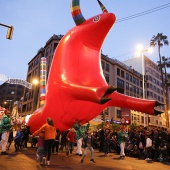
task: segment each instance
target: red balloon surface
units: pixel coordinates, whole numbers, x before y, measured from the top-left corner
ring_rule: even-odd
[[[61,40],[56,49],[53,59],[48,79],[46,90],[46,101],[44,106],[33,113],[29,119],[28,124],[33,132],[43,125],[48,117],[52,118],[56,127],[63,131],[72,127],[76,119],[84,122],[89,121],[97,116],[108,106],[115,106],[127,108],[135,110],[154,115],[155,100],[150,101],[127,96],[114,91],[106,93],[109,87],[104,77],[101,65],[101,47],[109,31],[115,22],[116,18],[114,14],[110,13],[103,13],[87,20],[71,29]]]

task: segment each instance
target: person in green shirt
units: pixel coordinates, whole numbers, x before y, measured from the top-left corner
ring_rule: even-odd
[[[125,143],[128,137],[128,135],[124,126],[122,127],[121,127],[120,131],[118,133],[118,142],[120,146],[120,158],[124,158],[125,156],[124,147],[125,149]]]
[[[5,110],[4,113],[4,115],[1,121],[1,130],[2,134],[0,144],[0,146],[2,149],[1,155],[7,155],[8,153],[6,152],[9,135],[10,129],[12,127],[11,120],[10,116],[11,114],[9,110]]]
[[[77,146],[76,155],[82,156],[82,147],[81,149],[82,145],[83,138],[86,132],[89,128],[90,125],[89,122],[87,122],[88,124],[85,126],[81,126],[83,125],[82,122],[83,121],[78,120],[80,121],[76,120],[74,126],[75,131],[76,129],[76,134]]]

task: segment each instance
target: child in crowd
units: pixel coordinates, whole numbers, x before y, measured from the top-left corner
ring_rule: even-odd
[[[76,132],[74,128],[71,128],[69,132],[68,132],[66,137],[67,141],[66,146],[66,157],[70,156],[69,155],[69,152],[71,155],[74,148],[74,145],[76,141]]]
[[[84,161],[84,159],[87,154],[88,150],[89,149],[91,153],[90,158],[90,162],[95,163],[94,158],[94,151],[93,147],[94,143],[94,137],[93,137],[91,129],[88,129],[87,134],[83,140],[85,148],[84,149],[83,158],[82,156],[81,163],[85,162]]]
[[[36,154],[37,158],[37,162],[40,162],[40,165],[44,164],[43,163],[43,159],[44,145],[44,137],[45,135],[43,130],[42,132],[40,132],[38,139],[37,146],[37,150]]]
[[[24,135],[21,128],[19,127],[18,126],[16,134],[14,138],[14,141],[15,151],[19,151],[19,150],[21,147],[21,142]]]

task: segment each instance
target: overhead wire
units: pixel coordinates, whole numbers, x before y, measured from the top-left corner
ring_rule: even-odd
[[[130,16],[122,18],[117,20],[116,23],[122,22],[128,20],[136,18],[141,16],[146,15],[150,13],[152,13],[166,8],[170,7],[170,3],[168,3],[151,9],[149,10],[144,11],[136,14],[134,14]]]

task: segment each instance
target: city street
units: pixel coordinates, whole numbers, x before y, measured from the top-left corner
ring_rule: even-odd
[[[64,152],[60,152],[59,154],[52,155],[51,160],[51,165],[49,166],[41,166],[35,161],[36,159],[35,151],[36,153],[36,148],[31,148],[29,147],[28,149],[18,153],[14,152],[14,149],[12,145],[9,152],[11,154],[7,155],[0,155],[0,170],[34,170],[47,169],[68,170],[78,169],[81,170],[134,170],[162,170],[169,169],[170,165],[170,164],[163,164],[159,162],[148,163],[144,160],[139,160],[135,158],[127,157],[124,159],[119,159],[119,155],[112,153],[111,153],[106,157],[104,157],[102,153],[98,152],[98,150],[95,150],[95,152],[94,157],[96,162],[95,164],[90,162],[90,152],[88,152],[88,154],[84,161],[84,163],[80,163],[81,157],[74,154],[76,153],[74,151],[73,154],[68,157],[66,157]]]

